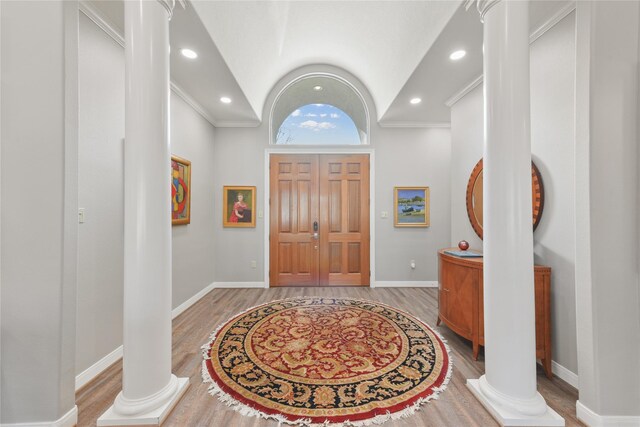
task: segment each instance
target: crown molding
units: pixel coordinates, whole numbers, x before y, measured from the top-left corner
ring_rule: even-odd
[[[124,48],[125,46],[125,39],[121,30],[92,5],[87,1],[79,1],[79,10],[85,15],[109,36],[117,43]],[[171,90],[189,105],[214,127],[218,127],[216,120],[212,117],[202,105],[195,100],[184,90],[172,80],[170,83]]]
[[[427,122],[395,121],[393,122],[378,122],[379,126],[383,128],[451,128],[451,122]]]
[[[77,4],[79,5],[79,10],[84,14],[116,42],[123,47],[125,46],[125,41],[122,30],[117,27],[88,1],[81,1]]]
[[[481,74],[476,78],[465,86],[455,94],[446,101],[445,104],[447,107],[451,107],[470,92],[478,86],[483,83],[483,75]]]
[[[567,16],[576,9],[576,1],[570,1],[553,15],[545,21],[537,28],[530,34],[530,44],[531,44],[548,31],[560,22]]]
[[[176,83],[172,80],[170,83],[170,87],[173,92],[184,101],[212,125],[215,127],[219,126],[218,122],[210,115],[202,105],[195,100],[183,89]]]
[[[218,121],[215,126],[221,128],[255,128],[261,125],[261,121]]]
[[[540,37],[555,26],[576,9],[576,1],[570,1],[564,6],[535,29],[530,35],[530,44],[534,43]],[[483,75],[480,75],[449,98],[445,103],[446,107],[451,107],[462,98],[483,82]],[[475,0],[469,0],[468,3],[472,4]]]

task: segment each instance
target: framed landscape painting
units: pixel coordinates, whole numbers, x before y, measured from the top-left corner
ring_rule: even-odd
[[[223,227],[255,227],[256,190],[256,186],[223,186]]]
[[[429,199],[429,187],[394,187],[394,225],[397,227],[428,227],[430,224],[430,217],[429,212],[430,208]]]
[[[171,193],[172,225],[190,224],[191,183],[191,161],[176,156],[171,156]]]

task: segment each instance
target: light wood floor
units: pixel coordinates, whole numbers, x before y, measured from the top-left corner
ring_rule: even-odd
[[[217,398],[210,396],[201,379],[201,356],[200,347],[207,342],[210,334],[217,326],[239,312],[256,305],[278,299],[303,295],[314,296],[354,297],[379,301],[407,311],[434,327],[437,319],[437,290],[420,288],[373,289],[367,288],[272,288],[268,289],[215,289],[196,304],[173,321],[173,373],[180,377],[190,377],[191,386],[163,426],[276,427],[278,422],[243,416],[220,403]],[[436,328],[450,344],[453,362],[453,377],[447,388],[438,399],[426,404],[412,416],[402,420],[385,423],[384,427],[473,426],[498,426],[489,414],[476,400],[465,385],[467,378],[478,378],[484,371],[483,354],[477,362],[472,359],[470,342],[461,338],[442,325]],[[121,387],[122,364],[118,361],[77,393],[76,399],[79,410],[79,426],[94,426],[98,417],[112,404]],[[538,384],[539,390],[550,406],[565,418],[567,426],[583,426],[576,418],[575,406],[577,398],[577,390],[558,378],[550,382],[538,367]]]

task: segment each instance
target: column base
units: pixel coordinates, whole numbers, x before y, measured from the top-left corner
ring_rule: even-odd
[[[534,416],[525,415],[511,408],[499,404],[485,395],[481,388],[479,379],[467,379],[467,386],[474,395],[496,420],[502,426],[529,426],[552,427],[562,427],[566,425],[564,419],[551,408],[547,406],[547,411],[540,415],[532,415]]]
[[[170,399],[160,407],[145,413],[130,415],[123,415],[115,411],[113,404],[97,421],[97,426],[119,426],[142,425],[161,425],[184,394],[189,386],[189,378],[177,378],[178,383],[176,391]]]

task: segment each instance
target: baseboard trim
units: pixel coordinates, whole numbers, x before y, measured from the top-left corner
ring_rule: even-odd
[[[617,416],[599,415],[584,405],[578,400],[576,403],[576,413],[579,420],[591,427],[636,427],[640,425],[640,416]]]
[[[266,288],[265,282],[214,282],[214,288]]]
[[[4,423],[0,424],[0,427],[72,427],[77,425],[78,415],[78,408],[74,404],[74,407],[59,419],[54,421],[48,422],[40,422],[18,423]]]
[[[373,287],[378,288],[386,287],[391,288],[438,288],[438,281],[376,281]]]
[[[556,362],[552,360],[552,371],[555,375],[569,384],[578,390],[579,383],[578,379],[578,375]]]
[[[172,319],[174,319],[196,303],[215,288],[215,283],[211,283],[206,287],[184,302],[177,307],[172,310]]]
[[[75,383],[75,390],[77,391],[95,378],[106,369],[121,359],[123,355],[123,347],[121,344],[120,346],[88,368],[76,376]],[[172,319],[174,319],[196,303],[215,288],[217,287],[215,283],[211,283],[192,297],[172,310]]]
[[[75,383],[75,390],[77,391],[83,387],[88,383],[113,364],[120,360],[123,355],[123,347],[121,344],[120,346],[99,360],[94,364],[76,376]]]

